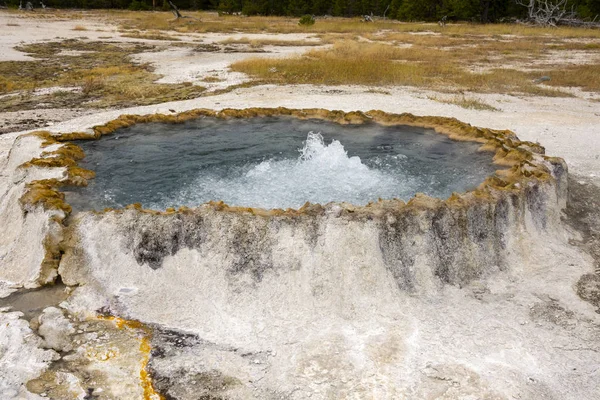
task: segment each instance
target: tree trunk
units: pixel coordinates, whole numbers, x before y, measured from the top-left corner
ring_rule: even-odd
[[[168,0],[168,2],[171,8],[174,15],[175,15],[176,19],[183,18],[183,17],[174,3],[170,0]]]
[[[493,0],[481,0],[481,13],[480,18],[482,23],[485,23],[489,22],[488,17],[489,13],[489,9],[490,3]]]

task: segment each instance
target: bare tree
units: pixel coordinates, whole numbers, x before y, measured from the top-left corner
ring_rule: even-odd
[[[575,11],[567,9],[567,0],[516,0],[517,4],[527,7],[528,17],[528,22],[542,26],[555,26],[563,22],[577,20],[577,15]]]
[[[177,6],[174,4],[172,0],[167,0],[167,2],[171,8],[171,10],[175,17],[174,21],[185,18],[189,19],[198,20],[198,19],[193,17],[187,16],[182,15],[179,10]]]
[[[386,7],[386,8],[383,14],[383,19],[386,20],[386,15],[390,7],[391,3]]]
[[[168,0],[168,3],[175,17],[175,19],[184,18],[175,4],[170,0]]]

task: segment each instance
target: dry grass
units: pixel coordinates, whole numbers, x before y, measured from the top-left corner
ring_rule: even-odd
[[[105,88],[104,80],[96,76],[86,76],[83,80],[82,88],[82,92],[86,97],[92,95],[100,91]]]
[[[551,80],[543,83],[546,85],[557,87],[577,87],[586,91],[596,92],[600,91],[600,65],[596,64],[592,64],[588,65],[573,65],[568,67],[555,69],[548,69],[543,71],[543,75],[549,76]]]
[[[159,77],[151,72],[149,66],[135,64],[128,57],[132,54],[152,50],[151,46],[136,44],[124,44],[118,45],[99,42],[86,42],[75,40],[34,44],[22,46],[18,48],[36,58],[36,61],[20,61],[0,62],[0,94],[19,91],[17,96],[12,96],[0,100],[0,110],[8,110],[39,107],[43,104],[48,107],[63,106],[76,106],[99,107],[140,105],[187,99],[197,97],[205,90],[201,87],[183,84],[158,84],[154,83]],[[66,92],[59,95],[33,96],[32,91],[39,88],[58,86],[81,86],[81,91]],[[65,50],[86,52],[79,55],[60,55]]]
[[[405,49],[383,44],[361,43],[350,41],[337,42],[331,50],[323,51],[311,51],[304,56],[284,59],[253,59],[241,61],[232,65],[233,70],[246,73],[276,83],[285,83],[298,84],[309,83],[330,85],[351,84],[374,85],[399,85],[432,87],[444,84],[456,85],[457,78],[465,79],[466,74],[456,65],[444,62],[436,63],[435,59],[441,57],[433,52],[416,50],[412,48]]]
[[[224,80],[215,76],[207,76],[201,79],[202,82],[210,83],[214,83],[221,82]]]
[[[386,90],[373,88],[371,88],[365,91],[367,93],[378,94],[391,95],[391,92]]]
[[[60,90],[53,92],[51,95],[52,97],[61,98],[67,97],[71,95],[72,93],[72,91],[66,90]]]
[[[245,37],[240,38],[229,38],[224,40],[220,42],[220,44],[227,45],[248,45],[253,48],[261,48],[265,46],[278,46],[282,47],[289,46],[319,46],[323,44],[321,41],[295,40],[273,39],[252,39]]]
[[[17,89],[17,85],[16,82],[14,82],[1,75],[0,76],[0,94],[7,93],[9,93]]]
[[[89,29],[84,26],[80,25],[77,25],[71,30],[76,31],[86,31]]]
[[[173,30],[181,32],[217,32],[280,33],[340,33],[363,34],[381,32],[405,32],[438,34],[457,37],[473,35],[498,36],[543,36],[567,38],[600,38],[600,30],[575,28],[569,27],[545,28],[511,24],[490,24],[486,25],[465,23],[451,24],[441,27],[436,24],[410,23],[388,20],[377,20],[372,23],[362,23],[360,18],[349,19],[345,18],[318,18],[315,24],[307,27],[298,25],[298,18],[288,17],[268,17],[220,16],[216,13],[204,12],[183,12],[193,18],[182,20],[173,20],[172,14],[165,12],[148,13],[125,11],[111,11],[102,15],[119,22],[127,29],[154,30]]]
[[[12,10],[4,11],[16,14],[23,18],[42,19],[71,19],[92,18],[105,20],[112,23],[119,23],[126,29],[153,30],[172,30],[184,32],[243,32],[297,33],[301,32],[324,33],[343,33],[362,34],[378,32],[405,32],[439,34],[458,37],[471,35],[500,36],[542,36],[566,38],[600,38],[600,30],[568,27],[546,28],[512,24],[479,24],[461,23],[451,24],[441,27],[434,23],[410,23],[391,20],[377,20],[372,23],[362,23],[360,18],[318,18],[314,25],[307,27],[298,25],[298,17],[254,17],[219,15],[214,12],[199,12],[183,11],[183,15],[193,17],[174,21],[171,12],[147,12],[120,10],[88,10],[84,12],[65,10],[46,10],[42,13],[25,13]]]
[[[272,83],[287,84],[322,84],[329,85],[352,84],[384,86],[389,85],[400,85],[422,87],[443,91],[462,90],[476,92],[521,93],[549,96],[569,96],[558,89],[547,88],[534,83],[534,79],[546,75],[552,79],[545,84],[556,87],[574,86],[591,91],[600,91],[600,63],[576,66],[541,64],[526,71],[511,67],[511,63],[528,62],[534,64],[555,48],[548,45],[558,41],[552,38],[530,38],[518,40],[504,41],[438,36],[419,36],[407,34],[394,34],[401,37],[404,45],[400,46],[374,42],[339,41],[329,50],[313,50],[300,57],[281,59],[251,59],[238,62],[232,65],[232,69]],[[483,72],[470,72],[469,66],[485,65]],[[559,42],[564,47],[567,43]]]
[[[123,37],[134,38],[146,40],[151,40],[172,41],[178,41],[182,40],[177,37],[171,35],[167,35],[156,31],[146,32],[132,31],[130,32],[126,32],[120,35]]]
[[[600,61],[584,66],[560,65],[560,58],[556,64],[539,62],[551,58],[550,51],[563,51],[582,50],[593,56],[600,48],[600,30],[565,27],[555,28],[543,28],[511,24],[482,25],[478,24],[451,24],[441,28],[438,24],[404,23],[393,21],[378,21],[366,24],[357,19],[330,18],[317,20],[315,25],[308,27],[298,26],[296,18],[219,16],[209,13],[191,13],[196,19],[184,21],[173,21],[168,14],[155,13],[151,18],[142,18],[139,14],[124,12],[111,15],[123,22],[124,26],[184,32],[218,32],[313,33],[319,36],[322,44],[344,40],[331,51],[314,51],[302,57],[282,60],[253,60],[236,63],[233,68],[269,82],[284,83],[391,85],[423,86],[440,90],[460,89],[481,92],[524,93],[549,96],[566,96],[566,92],[533,84],[533,80],[543,75],[551,76],[550,87],[576,86],[585,90],[600,91],[599,74],[592,73]],[[269,44],[277,45],[281,44],[242,38],[226,42],[258,47]],[[365,39],[374,43],[355,43]],[[397,47],[383,47],[391,42]],[[306,41],[299,41],[298,45],[306,45]]]
[[[265,46],[315,46],[334,43],[331,49],[314,49],[302,56],[283,59],[251,59],[235,63],[231,69],[252,75],[257,83],[300,84],[354,84],[374,86],[401,85],[423,87],[450,93],[457,91],[509,93],[551,96],[569,96],[561,87],[578,87],[584,90],[600,92],[600,30],[573,28],[539,28],[513,24],[480,25],[474,24],[451,24],[444,27],[433,24],[381,21],[365,24],[356,19],[329,18],[319,19],[312,27],[298,26],[298,18],[219,16],[215,13],[183,12],[194,18],[175,20],[166,12],[97,11],[85,13],[86,18],[99,18],[119,23],[127,32],[122,36],[142,39],[175,41],[179,39],[166,32],[311,33],[320,41],[240,38],[224,40],[221,45],[241,44],[254,48]],[[57,51],[48,54],[32,45],[22,47],[37,58],[52,60],[43,66],[38,62],[0,63],[0,93],[64,84],[81,86],[83,95],[93,103],[114,104],[141,101],[156,101],[160,98],[185,98],[201,90],[197,87],[181,85],[158,85],[151,83],[157,78],[148,67],[133,64],[128,57],[132,53],[151,50],[142,46],[118,50],[119,46],[103,44],[97,49],[87,45],[94,51],[93,56],[60,56]],[[569,64],[564,56],[575,51],[588,65]],[[457,97],[453,103],[466,107],[486,107],[470,99]],[[74,18],[75,13],[59,11],[38,18]],[[220,51],[221,47],[212,44],[198,46],[199,51]],[[542,86],[533,81],[541,76],[551,77]],[[71,42],[64,50],[86,50]],[[205,82],[216,82],[217,77],[207,77]],[[173,46],[187,44],[173,42]]]
[[[203,33],[208,32],[236,32],[259,33],[263,32],[274,33],[341,33],[374,32],[383,29],[390,29],[398,23],[392,21],[380,22],[369,24],[361,23],[359,18],[354,19],[340,18],[319,19],[316,24],[309,26],[298,26],[298,18],[292,17],[268,17],[220,16],[216,13],[202,12],[183,12],[187,16],[193,17],[187,19],[173,20],[172,14],[166,12],[144,13],[125,11],[110,11],[107,16],[111,20],[119,20],[123,29],[131,29],[148,30],[152,29],[163,30],[172,30],[184,33],[189,32]]]
[[[471,109],[483,111],[499,111],[499,109],[488,104],[480,100],[475,98],[471,98],[467,97],[464,94],[459,96],[459,95],[448,98],[436,96],[428,96],[428,99],[447,104],[453,104],[466,109]]]

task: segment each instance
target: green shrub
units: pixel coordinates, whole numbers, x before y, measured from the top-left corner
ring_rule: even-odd
[[[310,26],[314,24],[315,22],[314,16],[307,14],[301,17],[299,21],[299,25],[308,26]]]
[[[136,11],[147,11],[151,9],[151,6],[150,6],[142,1],[135,0],[130,3],[130,4],[128,8],[129,10]]]

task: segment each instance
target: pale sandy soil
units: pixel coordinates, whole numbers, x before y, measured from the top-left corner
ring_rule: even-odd
[[[578,299],[573,288],[580,275],[594,272],[594,258],[569,243],[582,238],[582,233],[565,226],[546,245],[547,252],[534,252],[530,265],[515,265],[512,272],[464,288],[448,287],[426,298],[401,294],[399,299],[382,290],[389,302],[373,298],[374,305],[359,323],[324,317],[332,325],[327,329],[317,326],[311,333],[303,374],[305,384],[289,390],[297,398],[323,398],[329,379],[339,379],[349,398],[412,398],[389,395],[386,384],[394,387],[396,376],[406,376],[414,387],[401,389],[417,398],[470,399],[480,398],[525,399],[600,399],[597,385],[600,319],[591,305]],[[453,117],[477,126],[515,131],[520,139],[541,143],[551,156],[564,157],[575,179],[600,185],[600,103],[591,95],[574,91],[575,98],[523,97],[494,94],[463,94],[495,107],[498,111],[471,110],[440,102],[452,95],[405,87],[372,88],[359,86],[286,86],[262,85],[184,101],[110,111],[48,110],[0,113],[0,124],[20,130],[0,135],[0,205],[18,206],[8,194],[23,179],[9,162],[9,152],[34,154],[37,144],[30,141],[15,143],[16,137],[41,125],[54,132],[82,131],[125,114],[174,113],[201,107],[213,109],[257,107],[321,108],[350,111],[378,109],[390,112]],[[2,312],[0,318],[0,385],[0,398],[41,398],[26,391],[23,384],[43,372],[66,344],[50,345],[51,338],[63,340],[64,330],[76,331],[77,338],[96,344],[85,347],[80,343],[64,366],[92,353],[95,357],[88,373],[100,382],[117,388],[123,376],[131,377],[132,364],[139,364],[131,338],[108,340],[109,336],[121,337],[125,334],[66,320],[60,315],[47,318],[45,343],[34,333],[39,321],[30,326],[18,314]],[[306,51],[301,47],[266,48],[270,53],[197,53],[186,47],[138,55],[138,60],[153,63],[163,82],[190,82],[201,85],[206,75],[221,78],[209,88],[220,89],[247,81],[245,76],[227,71],[230,62],[252,56],[270,57]],[[112,35],[112,40],[136,41],[140,39],[122,38],[115,28],[95,21],[68,20],[56,21],[23,19],[12,14],[0,13],[0,60],[23,60],[28,58],[11,48],[19,43],[83,37],[93,40]],[[194,309],[172,314],[165,313],[159,301],[145,310],[164,314],[162,321],[192,330],[194,318],[201,318]],[[83,378],[72,372],[42,377],[38,383],[59,386],[68,381],[79,398],[85,398]],[[218,43],[227,38],[274,39],[273,35],[176,34],[180,39],[196,43]],[[267,374],[261,358],[275,357],[258,352],[249,372],[258,382],[266,376],[276,384],[279,377]],[[213,348],[199,354],[203,357],[225,358],[222,365],[239,363],[225,349]],[[373,358],[387,361],[373,365],[362,359],[368,352],[386,348],[391,352]],[[377,389],[360,393],[351,386],[367,382]],[[104,352],[126,346],[130,350],[120,349],[126,360]],[[142,390],[131,378],[120,389]],[[305,40],[303,35],[277,35],[276,39]],[[207,360],[190,356],[186,369]],[[359,372],[348,368],[349,358],[353,364],[368,363]],[[80,296],[70,309],[87,304]],[[89,31],[72,31],[77,24],[87,26]],[[291,339],[281,349],[296,348]],[[383,315],[392,307],[394,318]],[[300,331],[292,339],[304,340]],[[400,356],[404,362],[389,363]]]
[[[32,129],[43,129],[51,126],[58,122],[95,112],[95,110],[85,109],[50,109],[28,110],[8,112],[4,112],[0,113],[0,134],[10,132],[20,131],[25,127]]]
[[[552,67],[567,67],[573,65],[581,65],[598,63],[600,56],[597,52],[573,50],[575,51],[556,50],[548,52],[548,54],[538,57],[534,60],[528,61],[511,62],[502,65],[508,68],[529,72]],[[489,72],[498,66],[486,64],[484,65],[474,65],[469,69],[474,72]],[[502,56],[490,56],[488,59],[497,63],[502,63]]]
[[[164,76],[156,82],[161,83],[173,83],[190,82],[205,87],[210,91],[223,89],[251,81],[249,77],[242,73],[230,71],[228,66],[233,63],[250,57],[257,58],[276,58],[297,55],[315,47],[311,46],[265,46],[261,48],[261,52],[245,52],[245,47],[234,52],[200,52],[191,48],[177,48],[167,49],[163,51],[139,54],[134,57],[135,61],[151,63],[155,68],[156,73]],[[203,43],[219,43],[229,36],[225,35],[213,35],[201,42]],[[282,35],[251,35],[263,39],[271,39],[275,36],[281,37]],[[303,40],[304,35],[289,35],[288,40]],[[207,82],[202,80],[206,78],[218,78],[219,82]],[[247,38],[249,35],[238,36]]]
[[[116,26],[111,26],[96,21],[86,20],[84,24],[88,30],[84,31],[78,31],[74,30],[75,26],[82,25],[82,20],[43,20],[24,18],[18,14],[14,13],[0,12],[0,25],[2,32],[0,36],[0,61],[19,61],[32,60],[32,58],[24,54],[13,49],[16,46],[23,43],[31,43],[42,42],[65,39],[86,38],[92,40],[98,40],[102,37],[117,35],[117,30]]]

